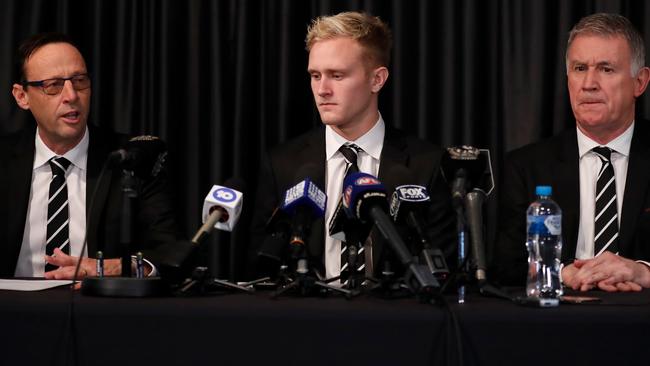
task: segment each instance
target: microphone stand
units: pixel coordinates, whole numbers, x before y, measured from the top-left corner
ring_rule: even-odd
[[[354,291],[332,286],[327,283],[337,278],[331,279],[326,281],[315,269],[309,270],[309,262],[304,244],[292,244],[294,251],[294,258],[296,258],[296,266],[293,276],[285,273],[281,274],[281,282],[286,283],[271,294],[271,298],[276,298],[281,295],[290,291],[296,291],[302,296],[307,296],[311,294],[316,290],[321,290],[322,293],[328,290],[340,293],[344,295],[349,299],[356,295]]]
[[[462,304],[465,302],[466,289],[466,285],[469,275],[467,265],[467,252],[466,241],[467,233],[464,208],[463,204],[465,196],[464,191],[462,196],[457,199],[454,204],[457,218],[458,254],[458,265],[459,267],[457,273],[458,295],[457,303]]]
[[[168,286],[164,283],[160,277],[131,277],[131,249],[133,233],[133,204],[138,197],[138,191],[139,183],[132,170],[123,169],[121,182],[122,186],[122,205],[120,235],[121,257],[121,268],[122,272],[120,277],[87,277],[82,280],[82,291],[83,295],[114,297],[143,297],[160,296],[169,292]]]

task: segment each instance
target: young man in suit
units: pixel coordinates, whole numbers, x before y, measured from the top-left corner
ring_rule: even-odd
[[[121,271],[120,258],[121,175],[108,168],[100,179],[102,168],[111,152],[121,147],[126,141],[125,137],[87,124],[90,105],[91,83],[84,59],[79,50],[66,35],[54,33],[34,35],[20,46],[18,64],[21,81],[13,85],[12,93],[19,107],[32,113],[36,123],[0,140],[0,237],[4,238],[0,251],[0,277],[44,277],[48,279],[72,279],[86,235],[89,244],[82,256],[78,278],[96,275],[96,260],[88,257],[100,250],[105,254],[105,275],[118,275]],[[154,250],[160,243],[176,240],[177,231],[167,184],[166,170],[155,176],[145,179],[134,211],[136,232],[134,236],[134,250],[142,250],[147,258],[156,259],[157,255]]]
[[[563,264],[561,275],[564,286],[583,291],[598,288],[608,291],[637,291],[650,285],[650,189],[650,122],[635,117],[635,101],[646,89],[650,76],[650,70],[645,65],[645,52],[642,38],[626,18],[615,14],[594,14],[584,18],[570,31],[566,55],[567,78],[571,104],[577,127],[548,140],[521,148],[508,154],[502,186],[499,229],[494,258],[498,272],[504,283],[524,284],[527,270],[525,240],[527,205],[534,200],[535,185],[550,185],[553,189],[553,198],[563,210],[562,228],[563,244],[561,260]]]
[[[378,109],[378,95],[388,79],[392,34],[386,24],[377,17],[357,12],[347,12],[331,16],[323,16],[314,20],[308,30],[306,45],[309,57],[307,70],[310,76],[312,91],[323,125],[272,150],[264,164],[258,188],[256,211],[253,221],[253,236],[251,252],[253,272],[260,271],[259,252],[267,249],[263,248],[265,224],[276,207],[281,204],[285,191],[307,177],[295,176],[304,167],[313,167],[310,178],[327,194],[328,200],[324,218],[315,221],[311,228],[312,234],[307,242],[307,252],[314,266],[328,278],[338,277],[345,264],[341,242],[328,234],[328,226],[341,195],[343,180],[352,163],[341,149],[352,149],[359,171],[377,176],[390,190],[400,184],[419,184],[428,188],[432,202],[425,218],[427,232],[434,242],[449,252],[453,252],[455,220],[451,207],[449,190],[440,173],[441,149],[387,126]],[[377,235],[372,235],[364,247],[365,275],[379,273],[386,246]]]

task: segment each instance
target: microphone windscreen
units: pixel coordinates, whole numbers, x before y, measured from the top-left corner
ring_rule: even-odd
[[[371,200],[378,203],[382,206],[387,206],[386,193],[385,189],[381,182],[376,178],[369,174],[359,172],[350,174],[344,179],[343,200],[343,206],[349,217],[354,217],[366,222],[365,212],[362,209],[363,200]]]
[[[123,162],[123,167],[129,170],[133,170],[136,175],[144,178],[157,176],[163,168],[167,157],[167,150],[166,145],[163,140],[155,136],[145,135],[132,137],[127,143],[124,149],[126,152],[126,156]]]
[[[217,229],[227,231],[232,231],[240,216],[243,204],[243,194],[239,191],[226,186],[214,185],[206,197],[204,201],[202,213],[202,221],[205,222],[214,209],[219,209],[227,212],[223,219],[216,223],[214,227]]]

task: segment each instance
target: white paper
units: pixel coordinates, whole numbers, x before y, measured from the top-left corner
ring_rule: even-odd
[[[0,290],[28,291],[38,291],[57,287],[71,284],[73,282],[70,280],[40,280],[6,279],[0,279]]]

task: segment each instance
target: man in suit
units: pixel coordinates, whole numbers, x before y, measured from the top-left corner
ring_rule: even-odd
[[[525,242],[527,205],[535,199],[535,185],[552,185],[554,199],[562,209],[562,281],[566,286],[583,291],[598,288],[608,291],[637,291],[650,285],[650,193],[650,122],[635,117],[635,101],[646,89],[650,75],[650,70],[645,65],[643,39],[626,18],[613,14],[594,14],[584,18],[570,31],[566,55],[567,78],[571,104],[577,127],[545,141],[527,146],[510,153],[506,162],[501,192],[500,220],[494,259],[498,274],[504,283],[525,284],[527,266]]]
[[[285,191],[305,178],[296,174],[311,174],[310,178],[327,194],[328,200],[324,218],[316,220],[311,226],[311,235],[307,243],[307,252],[317,269],[328,278],[338,277],[345,264],[340,241],[330,237],[328,227],[341,195],[344,176],[352,164],[342,151],[344,147],[354,149],[354,159],[360,171],[374,175],[390,189],[402,184],[418,184],[428,187],[432,201],[426,220],[428,233],[434,242],[449,252],[453,251],[455,220],[452,212],[449,190],[440,173],[441,149],[387,126],[378,109],[378,95],[388,78],[388,67],[390,59],[391,35],[389,28],[378,18],[367,14],[348,12],[316,18],[309,28],[306,40],[306,47],[309,53],[308,69],[314,99],[324,125],[272,150],[264,164],[258,188],[256,211],[253,221],[253,236],[251,252],[254,270],[260,271],[259,252],[264,252],[265,224],[276,207],[281,204]],[[365,275],[379,273],[379,264],[386,253],[384,244],[375,234],[364,246]]]
[[[44,277],[48,279],[72,279],[86,235],[88,246],[82,257],[78,278],[96,275],[96,260],[88,257],[101,250],[105,255],[104,270],[106,275],[117,275],[121,273],[120,226],[122,194],[120,173],[103,167],[110,153],[124,145],[126,137],[86,124],[90,106],[91,84],[83,56],[69,38],[62,34],[46,33],[31,37],[20,46],[18,64],[21,81],[13,85],[12,93],[19,107],[30,111],[37,123],[0,139],[0,237],[4,238],[0,251],[0,277]],[[154,249],[161,243],[176,240],[177,231],[168,189],[166,173],[164,168],[154,177],[143,178],[141,190],[134,211],[136,231],[133,240],[133,251],[140,250],[150,259],[160,259]]]

